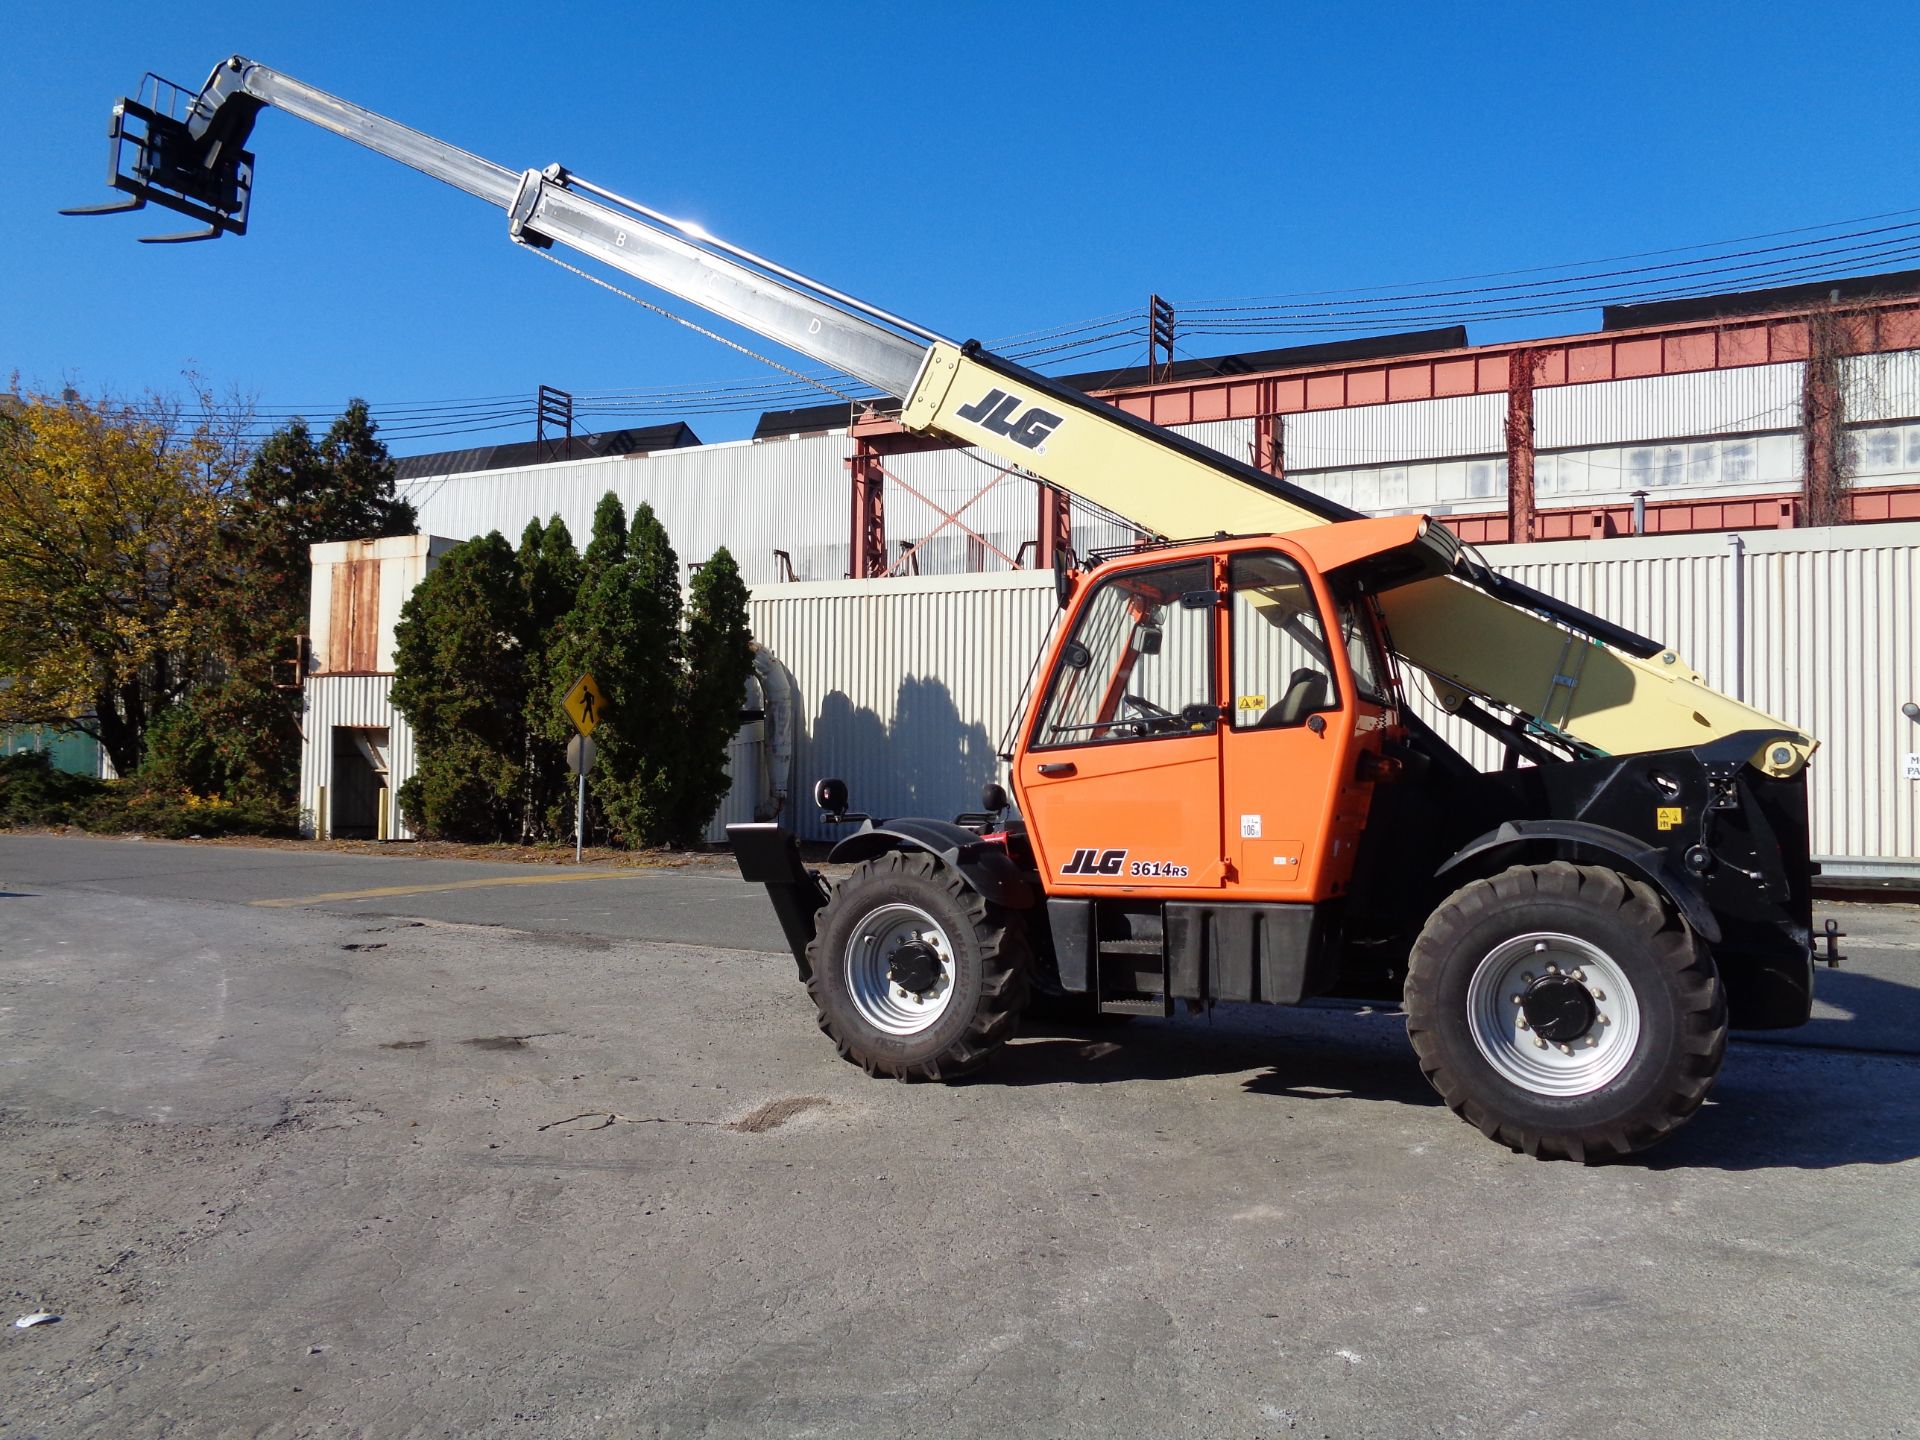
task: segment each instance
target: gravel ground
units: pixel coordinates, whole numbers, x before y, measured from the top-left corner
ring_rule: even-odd
[[[60,1323],[0,1333],[0,1436],[977,1436],[1906,1436],[1920,1398],[1920,1071],[1909,1057],[1735,1044],[1714,1101],[1679,1138],[1639,1163],[1596,1169],[1526,1161],[1489,1144],[1434,1104],[1390,1012],[1262,1011],[1022,1037],[980,1081],[956,1088],[872,1082],[833,1056],[783,955],[605,934],[205,898],[225,884],[287,897],[330,890],[326,875],[228,875],[242,865],[297,865],[238,848],[0,847],[0,1286],[19,1314],[50,1309]],[[592,891],[599,904],[655,904],[667,881],[615,880],[453,896]],[[1920,922],[1878,912],[1867,927],[1882,947],[1908,946]],[[192,863],[156,895],[143,877],[184,849]]]

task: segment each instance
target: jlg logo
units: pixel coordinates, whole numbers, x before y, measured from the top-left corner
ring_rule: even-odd
[[[1123,849],[1096,850],[1092,849],[1077,849],[1062,870],[1061,874],[1074,875],[1118,875],[1122,873],[1127,850]]]
[[[1036,451],[1062,421],[1063,417],[1032,405],[1015,419],[1012,414],[1022,403],[1019,397],[1009,394],[998,388],[992,388],[978,401],[957,411],[959,417],[976,423],[988,431],[1005,436],[1024,448]]]

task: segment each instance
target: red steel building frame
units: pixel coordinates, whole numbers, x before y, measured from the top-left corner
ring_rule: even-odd
[[[1507,395],[1506,438],[1510,493],[1504,510],[1442,517],[1461,538],[1477,544],[1597,538],[1634,533],[1630,503],[1539,510],[1533,492],[1534,405],[1537,391],[1553,386],[1735,368],[1808,359],[1809,312],[1800,309],[1473,347],[1429,354],[1310,366],[1278,372],[1195,378],[1096,393],[1129,412],[1165,426],[1250,418],[1255,428],[1253,463],[1275,476],[1285,475],[1284,418],[1291,414],[1393,402],[1490,393]],[[876,578],[887,574],[881,458],[889,454],[944,448],[945,442],[904,433],[892,418],[866,413],[853,423],[853,515],[849,575]],[[1802,520],[1802,497],[1775,492],[1762,495],[1651,502],[1644,507],[1645,534],[1793,527]],[[1920,349],[1920,297],[1847,301],[1839,319],[1846,354]],[[1854,521],[1920,520],[1920,486],[1855,488],[1849,497]],[[1037,561],[1051,566],[1055,549],[1068,543],[1069,513],[1066,495],[1040,484]]]

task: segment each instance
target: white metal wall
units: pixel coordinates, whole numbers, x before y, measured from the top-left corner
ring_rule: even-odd
[[[1841,362],[1841,377],[1846,396],[1846,410],[1850,421],[1882,421],[1920,416],[1920,350],[1884,352],[1844,358]]]
[[[890,479],[883,481],[887,535],[893,559],[900,558],[904,546],[917,545],[910,562],[920,575],[948,575],[1007,570],[1014,559],[1031,566],[1032,554],[1020,555],[1022,545],[1035,538],[1039,500],[1035,483],[1023,473],[1009,471],[1003,462],[974,447],[904,453],[881,460]],[[840,575],[846,573],[847,500],[833,514],[833,541],[841,547]],[[970,546],[967,529],[984,536],[1002,555]],[[956,513],[966,528],[944,523],[946,514]]]
[[[1905,755],[1920,752],[1920,726],[1900,713],[1903,702],[1920,699],[1920,523],[1741,533],[1746,595],[1739,643],[1745,674],[1734,675],[1733,536],[1718,534],[1485,547],[1487,560],[1508,575],[1664,642],[1711,685],[1810,732],[1822,742],[1809,773],[1814,853],[1836,873],[1920,873],[1920,781],[1903,778]],[[1441,717],[1441,731],[1480,765],[1497,763],[1497,748],[1475,730]]]
[[[1198,422],[1167,427],[1238,462],[1253,463],[1256,422],[1250,418]]]
[[[765,734],[765,721],[757,720],[745,724],[730,743],[726,769],[732,785],[710,821],[704,837],[709,844],[725,843],[727,824],[754,822],[760,783],[761,752]]]
[[[754,636],[778,655],[793,677],[796,736],[790,821],[808,838],[828,838],[809,797],[815,780],[834,774],[848,781],[854,808],[875,813],[950,815],[977,808],[980,786],[1001,776],[996,750],[1056,611],[1050,573],[1017,572],[994,575],[754,587],[752,606]]]
[[[787,551],[799,579],[829,582],[846,574],[851,438],[837,431],[778,440],[716,444],[635,456],[564,462],[409,481],[398,488],[421,512],[421,531],[460,539],[497,529],[515,543],[528,520],[558,513],[583,545],[600,495],[612,489],[629,509],[644,498],[660,514],[684,564],[701,560],[724,543],[751,584],[782,579],[773,551]],[[1535,397],[1541,504],[1580,505],[1619,499],[1634,490],[1704,496],[1794,489],[1799,479],[1798,423],[1805,366],[1796,362],[1540,388]],[[1284,422],[1283,451],[1289,478],[1370,513],[1498,509],[1505,492],[1505,394],[1409,401],[1288,415]],[[902,542],[929,541],[916,557],[923,576],[1001,570],[1007,563],[941,520],[965,504],[964,522],[1009,557],[1035,536],[1036,502],[1031,481],[1011,476],[968,505],[999,465],[976,451],[947,450],[898,455],[884,462],[901,483],[887,487],[888,532],[896,559]],[[1849,421],[1859,427],[1920,418],[1920,350],[1849,358],[1843,362]],[[1920,471],[1920,426],[1913,435],[1861,437],[1858,448],[1863,483],[1890,484]],[[1238,461],[1250,460],[1255,422],[1243,418],[1175,427]],[[1089,516],[1075,520],[1079,548],[1127,543],[1120,527]]]
[[[1283,453],[1287,471],[1355,468],[1378,464],[1505,453],[1506,395],[1502,393],[1439,398],[1289,414],[1283,420]]]
[[[1810,778],[1814,851],[1836,871],[1920,873],[1920,782],[1902,778],[1904,755],[1920,751],[1920,727],[1899,713],[1902,702],[1920,699],[1920,524],[1746,533],[1745,678],[1733,676],[1732,549],[1725,534],[1489,547],[1485,552],[1497,569],[1666,642],[1711,683],[1814,733],[1822,742]],[[952,814],[975,807],[979,784],[998,775],[994,754],[1055,611],[1046,575],[1012,574],[951,579],[755,587],[753,606],[755,633],[782,657],[795,678],[798,729],[792,820],[812,839],[826,836],[807,798],[814,780],[830,774],[848,779],[856,807],[880,813]],[[1495,748],[1475,731],[1447,720],[1443,730],[1483,766],[1498,763]]]
[[[389,732],[389,805],[399,786],[415,772],[414,739],[407,721],[391,706],[391,675],[312,676],[305,684],[300,789],[301,833],[312,838],[321,820],[321,793],[332,789],[333,731],[337,726],[386,728]],[[395,839],[411,839],[395,804],[390,814],[390,835]]]
[[[1542,387],[1535,392],[1535,442],[1539,449],[1610,445],[1646,440],[1793,429],[1798,426],[1805,365],[1795,362],[1629,379]]]
[[[848,557],[851,439],[844,430],[775,440],[708,445],[642,455],[568,461],[413,480],[395,488],[417,508],[422,533],[465,539],[497,529],[516,546],[527,521],[559,515],[582,548],[589,537],[594,506],[609,489],[630,512],[642,499],[652,505],[666,527],[683,566],[703,560],[724,543],[750,584],[782,581],[774,550],[787,551],[799,580],[828,581],[845,577]],[[886,486],[887,531],[893,558],[898,559],[903,545],[923,544],[912,561],[923,576],[1006,570],[1009,562],[969,541],[965,530],[942,521],[951,512],[1008,557],[1020,557],[1021,547],[1036,537],[1038,504],[1033,480],[1015,473],[994,481],[1003,463],[975,448],[903,453],[883,461],[896,482]],[[1253,421],[1230,420],[1175,427],[1242,462],[1250,458]],[[1074,519],[1074,542],[1080,550],[1130,543],[1132,532],[1084,509]]]
[[[643,500],[651,504],[665,526],[683,565],[704,560],[720,545],[727,545],[749,583],[779,579],[775,549],[787,551],[799,577],[816,581],[841,577],[846,571],[851,441],[843,431],[776,440],[709,445],[631,456],[553,463],[416,480],[395,488],[417,507],[422,532],[464,539],[497,529],[514,545],[529,520],[559,514],[580,548],[590,537],[593,509],[608,490],[618,495],[629,513]]]

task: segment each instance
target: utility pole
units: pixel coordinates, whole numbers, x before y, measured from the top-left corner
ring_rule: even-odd
[[[1149,313],[1149,350],[1148,383],[1163,383],[1171,380],[1174,359],[1175,317],[1174,306],[1154,293],[1150,296]]]
[[[536,413],[536,444],[540,457],[544,459],[554,458],[553,453],[548,447],[547,430],[550,423],[554,426],[561,449],[561,458],[572,459],[573,419],[573,396],[568,392],[543,384],[538,387]]]

